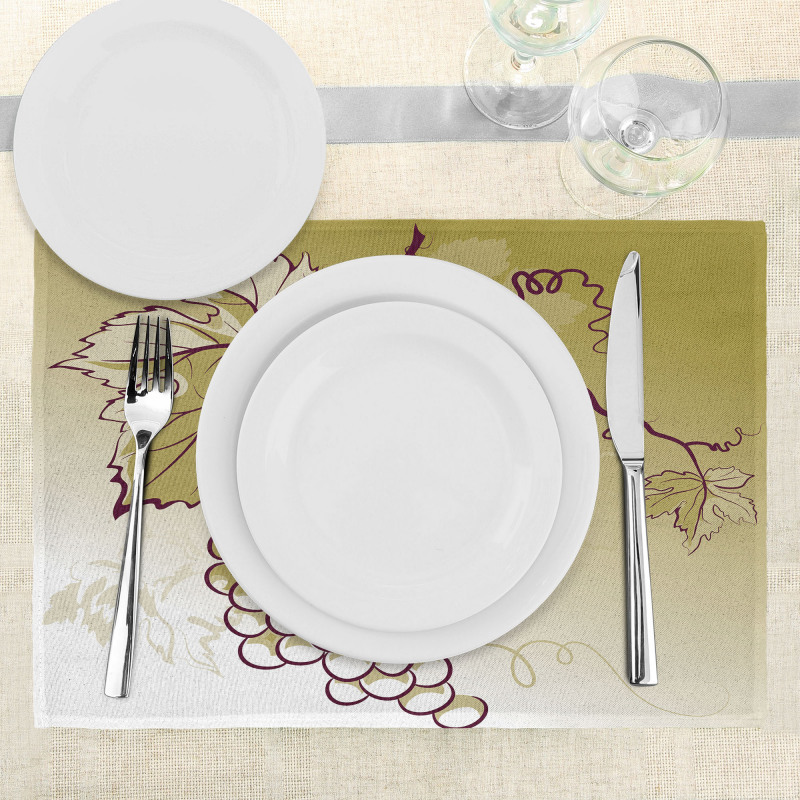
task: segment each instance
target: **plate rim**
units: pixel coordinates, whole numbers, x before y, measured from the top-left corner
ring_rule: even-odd
[[[291,46],[265,22],[247,10],[221,0],[119,0],[94,11],[71,26],[48,48],[33,70],[22,93],[14,125],[12,155],[17,186],[26,212],[44,241],[70,267],[89,280],[107,289],[134,297],[158,300],[189,299],[213,294],[243,281],[274,260],[302,227],[316,201],[322,181],[326,156],[325,121],[320,97],[306,68]],[[60,62],[87,37],[97,42],[96,27],[101,27],[99,40],[148,21],[163,22],[167,13],[184,23],[207,23],[209,14],[215,18],[214,31],[242,43],[241,30],[263,39],[262,58],[280,62],[282,76],[291,73],[292,91],[281,95],[287,100],[289,117],[300,115],[313,123],[302,128],[308,147],[297,160],[306,162],[299,174],[305,177],[303,189],[309,198],[282,229],[285,233],[272,235],[270,244],[231,259],[238,267],[225,276],[225,269],[209,269],[199,280],[194,272],[187,272],[177,281],[170,275],[162,283],[150,277],[140,278],[133,262],[120,266],[93,245],[85,245],[72,233],[64,235],[51,220],[58,216],[48,190],[48,178],[37,169],[38,154],[45,136],[36,119],[48,106],[53,94],[49,73],[54,62],[63,74],[64,66]]]
[[[357,258],[326,267],[283,290],[260,309],[269,308],[268,314],[255,314],[239,332],[220,361],[208,389],[199,421],[196,460],[201,508],[218,551],[227,565],[238,560],[231,535],[231,520],[216,508],[219,474],[225,475],[222,454],[226,445],[233,450],[232,474],[235,485],[235,452],[241,420],[237,421],[232,445],[224,435],[214,431],[216,406],[221,403],[224,421],[233,416],[225,408],[228,374],[238,369],[234,361],[243,361],[251,340],[285,315],[295,327],[282,337],[271,336],[277,352],[301,330],[339,309],[372,301],[372,296],[418,296],[432,291],[432,281],[444,286],[438,303],[458,310],[453,289],[456,284],[472,304],[477,296],[484,307],[482,317],[489,313],[487,302],[501,307],[491,328],[503,338],[508,338],[498,327],[512,330],[516,324],[539,332],[559,355],[560,370],[566,371],[574,387],[571,401],[579,418],[570,420],[570,438],[582,428],[582,443],[572,448],[581,460],[574,468],[580,476],[575,489],[582,492],[580,503],[572,503],[566,510],[561,503],[551,534],[531,569],[502,599],[472,618],[418,635],[397,634],[374,636],[374,632],[337,622],[314,611],[317,624],[296,626],[285,617],[279,621],[289,629],[307,627],[306,634],[317,647],[354,658],[392,663],[418,663],[452,657],[477,648],[501,636],[520,624],[547,600],[572,566],[584,541],[595,508],[599,479],[600,450],[597,424],[586,384],[573,358],[557,334],[534,309],[507,288],[484,275],[454,263],[426,257],[411,258],[400,254]],[[259,586],[249,585],[240,569],[236,581],[258,606],[270,606],[276,592],[286,595],[287,587],[273,572],[270,585],[262,591],[265,575],[258,575]],[[305,293],[324,295],[323,312],[306,308],[305,326],[292,317],[293,306],[306,304]],[[538,355],[543,349],[526,337],[517,344],[509,341],[533,370],[549,398],[551,390],[520,347]],[[540,576],[534,571],[551,544],[557,557],[555,566]],[[262,558],[247,529],[248,542],[235,545],[250,550],[250,557]],[[568,456],[560,423],[565,475]],[[552,536],[560,521],[565,530],[556,540]],[[558,424],[562,412],[550,401]],[[340,638],[344,630],[347,642]]]
[[[270,559],[269,546],[264,534],[267,523],[258,524],[259,534],[251,523],[256,517],[273,508],[275,504],[263,502],[264,471],[259,456],[270,426],[269,416],[275,405],[264,407],[264,395],[270,392],[267,383],[277,368],[285,373],[287,354],[303,339],[308,350],[308,337],[316,333],[318,342],[321,326],[327,326],[323,335],[331,336],[331,326],[338,326],[340,333],[355,330],[374,336],[375,328],[365,328],[364,313],[380,322],[386,314],[379,306],[389,306],[406,323],[409,305],[428,316],[426,332],[457,346],[480,361],[484,368],[491,372],[506,391],[521,422],[532,438],[536,438],[536,429],[542,426],[547,429],[542,435],[549,446],[549,467],[543,476],[541,463],[530,488],[526,493],[525,514],[513,527],[517,550],[510,557],[517,567],[511,578],[503,582],[503,589],[477,610],[490,605],[517,583],[533,563],[543,548],[556,516],[561,495],[562,471],[561,438],[552,408],[537,377],[515,349],[493,331],[470,317],[442,306],[410,300],[387,300],[348,308],[326,317],[305,329],[271,360],[264,370],[248,400],[241,423],[237,447],[237,481],[240,503],[253,538],[262,555],[280,578],[283,571]],[[458,326],[483,340],[484,345],[466,346],[452,326]],[[287,576],[281,578],[290,588],[326,614],[336,615],[306,596]],[[441,626],[466,618],[477,612],[470,612],[448,622],[416,628],[399,628],[400,632],[415,632]],[[391,628],[373,627],[374,620],[369,630],[392,632]],[[519,545],[520,538],[529,538],[527,550]],[[332,581],[330,585],[341,591],[341,581]],[[538,535],[524,536],[529,527]],[[354,625],[360,624],[339,615],[342,620]],[[362,316],[356,323],[353,314]],[[417,318],[413,330],[419,330]],[[478,578],[472,575],[473,585]]]

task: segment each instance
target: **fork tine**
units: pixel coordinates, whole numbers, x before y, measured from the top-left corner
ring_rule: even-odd
[[[164,385],[165,391],[169,391],[170,397],[172,397],[174,388],[173,381],[173,360],[171,338],[170,318],[166,318],[165,341],[165,352],[164,359],[165,363],[164,372]]]
[[[146,325],[146,332],[141,374],[141,391],[146,393],[148,390],[149,364],[150,336],[150,318],[148,314]]]
[[[156,329],[153,374],[153,391],[162,391],[161,380],[161,358],[160,341],[161,317],[156,317]]]
[[[139,331],[141,319],[141,315],[138,315],[136,323],[131,352],[129,367],[129,372],[127,390],[128,397],[136,393],[136,380],[138,357]]]

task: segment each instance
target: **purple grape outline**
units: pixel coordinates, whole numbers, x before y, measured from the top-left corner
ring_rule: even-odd
[[[441,720],[459,698],[451,681],[454,671],[451,659],[442,659],[445,669],[444,677],[432,683],[424,683],[418,678],[415,664],[402,665],[400,670],[385,670],[377,662],[365,662],[366,666],[361,672],[343,679],[330,665],[335,653],[300,640],[317,651],[314,657],[301,661],[289,658],[284,652],[283,643],[299,637],[279,627],[266,612],[243,606],[236,598],[238,583],[227,579],[228,572],[211,539],[208,539],[207,550],[213,561],[204,574],[205,585],[213,592],[226,598],[228,605],[223,616],[226,629],[241,640],[237,649],[238,658],[247,667],[259,670],[268,671],[290,666],[299,667],[319,664],[329,679],[325,685],[325,695],[331,703],[344,707],[354,706],[370,699],[386,702],[395,701],[401,710],[413,716],[430,717],[434,724],[442,728],[460,727],[467,728],[477,727],[486,719],[489,709],[487,703],[480,698],[472,696],[466,698],[480,705],[481,710],[475,720],[461,726],[450,726]],[[249,659],[244,651],[249,643],[257,639],[269,633],[276,637],[274,652],[276,663],[268,664],[258,664]],[[380,676],[399,679],[408,675],[407,685],[401,691],[386,697],[370,690],[362,681],[376,673]],[[417,710],[408,707],[404,702],[417,689],[441,689],[445,691],[445,700],[432,708]],[[240,611],[251,616],[259,623],[256,630],[248,632],[238,629],[231,619],[232,611]],[[332,689],[336,684],[346,684],[360,691],[363,695],[353,700],[346,701],[334,696]],[[221,568],[225,569],[226,588],[222,589],[215,585],[215,572]]]

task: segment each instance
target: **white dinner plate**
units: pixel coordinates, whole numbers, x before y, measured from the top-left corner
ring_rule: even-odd
[[[94,12],[66,31],[44,55],[25,87],[16,119],[13,152],[17,181],[26,210],[46,242],[71,267],[98,284],[126,294],[158,300],[202,296],[234,285],[267,265],[297,233],[310,212],[321,183],[325,154],[324,119],[315,87],[295,52],[269,27],[252,14],[220,0],[121,0]]]
[[[475,614],[499,599],[525,574],[544,545],[557,511],[561,485],[561,456],[557,425],[543,390],[522,358],[499,336],[469,317],[435,305],[397,301],[362,305],[330,316],[302,333],[275,358],[257,385],[244,416],[238,447],[238,487],[251,535],[268,563],[289,587],[318,609],[350,624],[378,631],[419,631],[446,626]]]
[[[203,403],[197,442],[197,475],[203,513],[220,554],[243,590],[281,625],[321,647],[351,657],[393,663],[412,663],[440,659],[468,651],[499,637],[524,620],[544,602],[565,575],[580,549],[592,516],[599,478],[599,450],[597,429],[589,396],[578,368],[558,336],[536,312],[502,285],[465,267],[429,258],[391,255],[362,258],[326,268],[288,287],[251,318],[231,343],[217,367]],[[505,340],[528,365],[545,392],[558,426],[562,456],[562,486],[556,518],[541,552],[521,579],[494,603],[470,617],[439,628],[407,632],[372,630],[339,619],[301,597],[278,576],[257,546],[244,517],[237,486],[237,446],[245,410],[262,375],[281,352],[306,329],[335,313],[362,305],[388,301],[420,302],[456,311],[475,320]]]

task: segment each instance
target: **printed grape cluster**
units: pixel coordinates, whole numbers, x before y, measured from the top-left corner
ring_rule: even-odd
[[[314,646],[287,630],[262,610],[256,607],[235,581],[213,545],[213,540],[208,541],[208,552],[214,560],[205,573],[205,582],[208,588],[227,599],[228,605],[223,615],[226,628],[239,639],[238,655],[243,664],[256,670],[272,670],[290,666],[297,667],[319,665],[328,678],[325,688],[326,698],[338,706],[354,706],[369,700],[396,702],[400,709],[411,715],[430,718],[437,726],[445,728],[465,728],[477,726],[486,718],[488,711],[487,703],[478,697],[457,694],[451,682],[454,667],[449,659],[419,664],[389,664],[362,661],[338,655]]]

